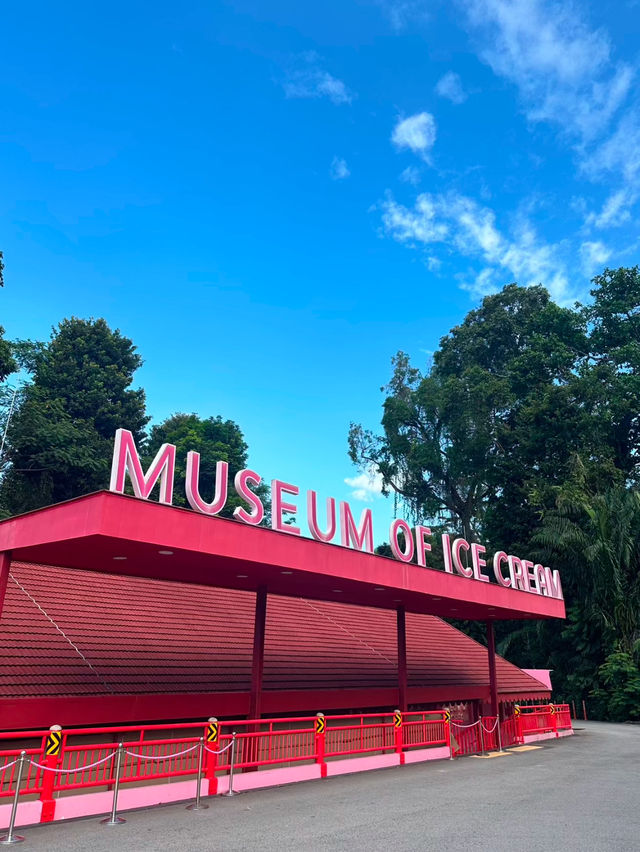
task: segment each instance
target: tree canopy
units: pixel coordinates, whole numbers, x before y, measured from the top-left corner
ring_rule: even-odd
[[[486,542],[489,548],[546,554],[562,572],[568,611],[567,624],[501,624],[497,631],[501,646],[520,664],[554,667],[556,681],[567,697],[592,697],[601,715],[609,713],[606,697],[616,688],[618,714],[631,712],[619,695],[633,695],[638,683],[640,603],[640,498],[636,490],[640,473],[640,273],[637,267],[605,270],[594,279],[588,306],[558,307],[543,287],[508,286],[487,298],[442,340],[429,366],[417,368],[403,351],[392,358],[392,378],[384,390],[381,432],[376,433],[352,422],[349,434],[349,454],[358,466],[381,473],[386,492],[395,492],[416,518]]]
[[[32,348],[32,381],[21,391],[19,404],[9,426],[5,451],[10,467],[0,483],[0,506],[4,514],[18,513],[103,488],[108,481],[113,437],[118,426],[130,429],[138,441],[143,441],[146,422],[144,390],[131,388],[135,370],[143,363],[131,340],[110,329],[104,319],[90,320],[71,318],[60,323],[46,346]]]
[[[207,501],[212,499],[215,491],[216,462],[223,461],[228,463],[229,488],[226,505],[220,513],[221,517],[232,517],[234,508],[243,504],[233,488],[232,484],[236,473],[248,466],[248,447],[240,428],[233,420],[224,420],[221,416],[211,417],[204,419],[195,414],[179,413],[152,427],[146,447],[146,463],[150,462],[163,443],[173,443],[177,449],[173,505],[188,507],[185,494],[186,457],[190,449],[200,453],[199,485],[201,496]],[[268,494],[268,488],[262,483],[255,491],[264,501]]]

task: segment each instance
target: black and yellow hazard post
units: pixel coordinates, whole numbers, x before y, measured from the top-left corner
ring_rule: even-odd
[[[395,739],[395,750],[399,757],[399,761],[400,765],[404,765],[405,761],[405,756],[403,750],[403,715],[401,709],[395,709],[393,716],[393,724]]]
[[[205,750],[206,758],[205,762],[206,766],[205,776],[208,782],[208,795],[215,795],[217,792],[217,778],[216,773],[218,760],[220,725],[216,717],[210,717],[205,728]]]
[[[317,712],[314,724],[315,746],[315,754],[316,764],[320,766],[320,773],[321,777],[327,777],[327,766],[325,760],[326,724],[326,719],[323,713]]]
[[[55,772],[47,770],[55,769],[60,761],[63,741],[63,733],[60,725],[54,725],[50,729],[45,741],[43,749],[44,753],[44,763],[47,768],[43,770],[41,799],[42,803],[41,822],[53,821],[55,812],[54,788],[55,780]]]
[[[558,728],[557,721],[558,723],[557,717],[557,713],[555,705],[551,702],[549,705],[549,713],[551,717],[551,721],[556,738],[559,738]]]
[[[448,709],[444,710],[443,719],[445,738],[448,747],[450,752],[450,760],[454,760],[453,746],[451,732],[451,711]]]
[[[517,738],[519,743],[524,743],[524,739],[522,731],[521,709],[519,705],[514,705],[514,715],[516,728],[516,732]]]

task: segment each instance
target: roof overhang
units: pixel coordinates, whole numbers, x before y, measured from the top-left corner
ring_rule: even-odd
[[[269,593],[393,609],[403,604],[407,611],[472,620],[565,618],[565,609],[563,600],[473,580],[457,575],[298,536],[104,491],[71,500],[0,522],[0,551],[12,551],[12,559],[101,572],[248,590],[266,586]]]

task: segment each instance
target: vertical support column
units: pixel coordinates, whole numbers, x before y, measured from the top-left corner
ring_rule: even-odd
[[[0,552],[0,618],[2,614],[8,581],[11,563],[11,551]]]
[[[261,715],[261,708],[266,622],[267,596],[267,586],[260,586],[256,593],[256,600],[254,624],[254,631],[249,718],[258,720]],[[242,741],[242,761],[251,762],[258,762],[260,754],[260,727],[258,722],[247,728],[247,733],[255,735]],[[246,767],[243,771],[248,772],[257,771],[258,765]]]
[[[264,657],[267,598],[267,586],[260,586],[257,591],[256,596],[252,666],[251,686],[249,716],[250,719],[258,719],[261,714],[261,705]]]
[[[398,707],[402,712],[406,712],[408,708],[407,703],[407,664],[406,641],[406,618],[404,605],[397,606],[397,646],[398,668]]]
[[[492,621],[487,621],[486,625],[487,633],[490,694],[491,714],[497,718],[499,714],[499,709],[497,683],[496,666],[495,641],[494,626]]]

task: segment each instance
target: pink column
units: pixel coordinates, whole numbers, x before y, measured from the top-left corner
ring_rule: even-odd
[[[256,594],[256,601],[254,630],[251,685],[249,719],[258,719],[261,714],[262,683],[263,677],[267,598],[267,586],[260,586]]]
[[[2,614],[8,581],[11,563],[11,551],[0,552],[0,618]]]
[[[489,674],[491,712],[492,716],[498,716],[498,709],[499,707],[498,698],[496,666],[495,642],[494,627],[493,622],[488,621],[486,625],[487,630]]]
[[[397,639],[398,673],[398,707],[401,711],[406,712],[408,708],[407,703],[407,664],[406,641],[406,622],[405,609],[402,605],[397,607]]]

